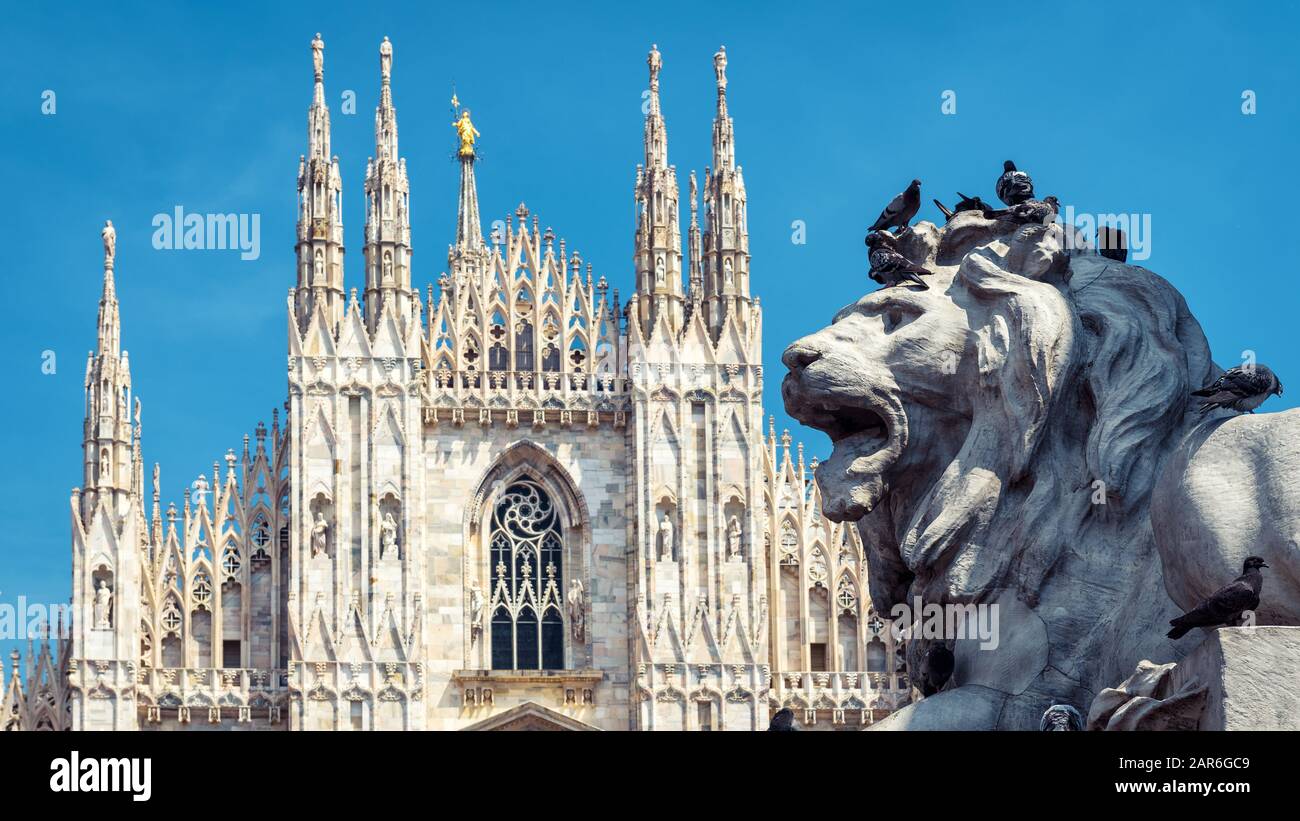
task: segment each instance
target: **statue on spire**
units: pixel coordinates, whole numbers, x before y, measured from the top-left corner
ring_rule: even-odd
[[[725,46],[720,46],[719,50],[714,56],[714,62],[717,85],[720,92],[725,91],[727,84],[727,79],[725,73],[727,61]]]
[[[475,154],[474,145],[477,137],[481,136],[472,123],[469,109],[463,109],[459,119],[451,124],[457,130],[460,141],[459,156],[463,158],[473,158]]]
[[[319,31],[315,36],[311,43],[313,55],[314,74],[316,82],[321,82],[323,78],[323,53],[324,45]]]
[[[388,37],[386,35],[381,43],[380,50],[381,74],[383,80],[387,82],[391,76],[392,54],[392,47]]]
[[[647,59],[650,72],[650,87],[652,91],[658,91],[658,78],[662,65],[662,61],[660,53],[657,48],[657,44],[653,44]]]
[[[108,267],[112,267],[115,257],[116,233],[111,220],[106,220],[101,235],[103,242],[105,258],[105,262]]]

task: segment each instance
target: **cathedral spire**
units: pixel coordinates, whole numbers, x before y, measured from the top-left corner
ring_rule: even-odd
[[[680,329],[683,317],[679,192],[675,169],[668,161],[666,127],[660,106],[659,77],[663,62],[657,46],[652,46],[647,58],[649,73],[649,93],[644,132],[645,165],[638,168],[635,189],[638,216],[635,239],[634,261],[637,287],[636,298],[637,312],[648,335],[663,317],[672,329]]]
[[[317,311],[323,311],[327,331],[334,334],[342,317],[344,303],[343,280],[343,230],[341,218],[341,176],[337,157],[330,155],[330,121],[323,90],[323,41],[318,33],[311,43],[314,74],[314,93],[308,116],[308,153],[300,158],[297,186],[299,205],[297,232],[298,279],[295,294],[295,312],[299,331],[305,333]]]
[[[687,315],[691,316],[700,310],[703,298],[703,278],[701,262],[701,232],[698,217],[698,192],[695,171],[689,174],[690,209],[691,217],[688,232],[689,258],[689,273]]]
[[[717,91],[717,99],[713,133],[713,166],[716,170],[733,169],[735,165],[734,127],[727,108],[727,80],[726,73],[727,59],[725,45],[714,55],[714,63]]]
[[[84,491],[81,496],[83,521],[89,523],[99,502],[109,503],[111,512],[121,512],[132,488],[135,457],[133,446],[134,439],[130,416],[131,384],[128,354],[120,348],[121,326],[114,279],[116,235],[112,222],[108,220],[101,232],[104,253],[102,293],[98,310],[96,350],[89,354],[85,378],[86,403],[83,436]]]
[[[649,94],[645,128],[644,146],[645,150],[645,168],[667,168],[667,141],[666,128],[660,107],[659,75],[662,67],[662,59],[656,45],[653,45],[647,59],[649,70]]]
[[[704,288],[708,324],[715,336],[720,334],[728,315],[733,315],[742,329],[748,325],[750,300],[749,277],[749,261],[745,190],[742,170],[735,160],[734,125],[727,108],[727,54],[724,46],[713,56],[717,90],[717,107],[713,127],[713,167],[705,174],[705,191],[706,225],[703,237]]]
[[[458,99],[453,92],[452,105],[454,110],[459,110],[459,116],[451,125],[457,130],[459,148],[457,153],[460,163],[460,176],[455,244],[449,249],[449,263],[454,279],[459,280],[462,274],[482,272],[487,255],[487,249],[482,235],[474,167],[477,157],[475,145],[480,134],[474,126],[469,109],[461,109]]]
[[[409,187],[404,158],[399,157],[396,113],[392,102],[391,81],[393,47],[386,36],[379,47],[381,83],[380,101],[375,114],[375,156],[367,164],[365,187],[367,206],[364,254],[366,269],[365,307],[367,327],[373,334],[385,305],[405,328],[418,301],[411,287],[410,264]]]
[[[457,248],[466,252],[478,250],[484,246],[477,194],[474,168],[475,156],[471,153],[460,155],[461,170],[458,203],[456,239]]]
[[[323,73],[323,58],[324,44],[318,32],[311,42],[313,57],[314,79],[313,101],[309,111],[309,157],[328,158],[330,147],[329,113],[324,98]]]
[[[106,220],[101,235],[104,247],[104,262],[102,295],[99,306],[97,346],[99,356],[117,356],[120,351],[120,321],[118,303],[115,292],[114,274],[116,233],[111,220]]]

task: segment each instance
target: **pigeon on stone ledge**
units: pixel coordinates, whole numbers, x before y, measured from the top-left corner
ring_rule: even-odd
[[[1272,394],[1282,395],[1283,388],[1276,375],[1265,365],[1257,364],[1252,366],[1242,366],[1234,367],[1223,373],[1214,383],[1192,393],[1192,395],[1203,399],[1199,412],[1204,413],[1213,408],[1229,408],[1233,410],[1253,412]]]
[[[910,220],[918,213],[920,206],[920,180],[914,179],[907,188],[892,199],[869,229],[869,231],[885,230],[891,227],[906,229]]]
[[[941,690],[953,673],[955,666],[955,657],[945,644],[935,643],[927,650],[923,665],[922,692],[927,697],[936,694]]]
[[[1243,611],[1258,609],[1262,584],[1261,568],[1269,567],[1261,557],[1251,556],[1243,562],[1243,573],[1230,584],[1220,589],[1187,613],[1169,621],[1173,628],[1167,634],[1168,638],[1178,639],[1195,627],[1233,626],[1240,622]]]
[[[1018,170],[1012,160],[1006,160],[1004,164],[1004,171],[995,184],[995,192],[1000,200],[1008,206],[1013,206],[1030,199],[1033,197],[1033,182],[1027,173]]]
[[[909,282],[919,285],[927,291],[928,287],[918,275],[933,275],[931,271],[921,266],[913,264],[895,249],[893,238],[884,231],[872,231],[866,238],[871,268],[869,272],[869,277],[883,286],[890,287]]]

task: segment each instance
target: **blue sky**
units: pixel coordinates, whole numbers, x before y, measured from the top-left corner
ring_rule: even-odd
[[[709,163],[714,50],[728,45],[729,99],[748,188],[753,287],[764,303],[768,411],[821,455],[830,443],[784,417],[779,398],[780,350],[868,288],[862,230],[914,175],[924,180],[922,218],[937,219],[930,197],[951,201],[956,189],[990,198],[1003,159],[1012,158],[1047,192],[1082,212],[1138,212],[1152,215],[1150,267],[1181,288],[1223,365],[1251,349],[1287,383],[1300,384],[1294,329],[1300,293],[1289,233],[1300,181],[1295,159],[1300,63],[1292,42],[1300,14],[1279,4],[1255,11],[1208,5],[961,3],[673,3],[570,6],[562,3],[299,5],[227,2],[204,9],[105,3],[85,12],[54,4],[14,4],[0,37],[0,161],[8,194],[0,205],[7,304],[0,339],[6,388],[0,483],[0,603],[65,601],[69,590],[69,490],[79,482],[85,353],[93,346],[101,273],[100,226],[110,217],[118,229],[118,293],[136,393],[142,398],[146,462],[161,461],[165,498],[179,501],[183,487],[282,403],[285,391],[285,295],[293,280],[295,179],[311,92],[310,39],[319,30],[326,42],[326,88],[343,175],[349,286],[360,285],[364,161],[374,152],[373,114],[378,95],[377,45],[385,34],[395,43],[394,94],[411,183],[415,279],[436,282],[453,235],[457,172],[448,103],[453,83],[483,135],[478,175],[484,222],[503,217],[524,201],[626,295],[631,279],[634,165],[640,160],[646,50],[656,41],[663,55],[662,90],[671,157],[682,178]],[[237,252],[153,250],[151,219],[179,205],[193,211],[261,214],[261,258],[242,262]],[[1245,89],[1256,92],[1258,114],[1240,112]],[[807,224],[807,244],[790,241],[795,219]],[[357,114],[340,112],[341,94],[356,93]],[[956,92],[956,115],[940,112],[944,91]],[[56,114],[41,114],[43,91],[55,91]],[[1299,386],[1265,409],[1296,406]],[[58,355],[55,375],[40,370],[46,349]]]

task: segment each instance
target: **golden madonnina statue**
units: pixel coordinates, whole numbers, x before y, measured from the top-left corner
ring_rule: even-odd
[[[461,112],[460,119],[452,124],[458,133],[460,141],[459,156],[464,157],[471,157],[475,156],[474,146],[476,138],[481,135],[474,127],[470,118],[470,111],[466,109]]]

